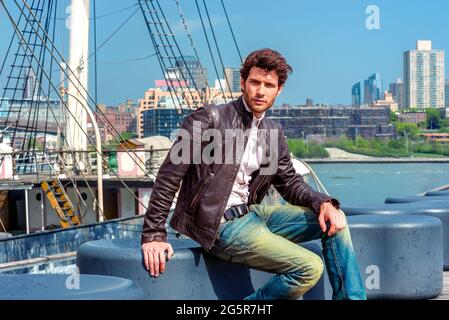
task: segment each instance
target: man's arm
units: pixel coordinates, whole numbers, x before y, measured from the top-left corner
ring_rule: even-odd
[[[314,190],[306,183],[301,175],[296,172],[293,166],[284,133],[283,128],[279,129],[280,139],[279,156],[277,172],[276,172],[273,183],[275,187],[284,199],[291,204],[301,206],[306,206],[310,208],[318,215],[320,214],[322,204],[329,201],[337,210],[341,206],[338,200],[327,195]]]
[[[164,272],[165,268],[165,251],[168,259],[173,255],[173,250],[170,244],[166,243],[167,235],[165,225],[174,197],[180,186],[181,181],[187,172],[193,160],[193,138],[194,126],[201,125],[200,134],[212,124],[212,118],[210,113],[205,107],[201,107],[185,118],[182,124],[181,129],[184,133],[188,133],[189,139],[187,142],[183,139],[178,139],[171,148],[159,170],[151,195],[147,210],[145,214],[141,239],[143,253],[145,266],[150,272],[152,276],[159,276],[159,271]],[[190,153],[188,157],[184,157],[182,161],[172,161],[180,157],[177,151],[188,149]],[[186,145],[179,145],[187,143],[187,148]]]

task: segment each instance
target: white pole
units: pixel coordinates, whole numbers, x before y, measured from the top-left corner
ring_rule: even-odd
[[[73,115],[75,116],[76,120],[68,113],[66,121],[66,130],[65,134],[66,140],[72,150],[79,151],[87,151],[87,138],[84,132],[87,132],[87,117],[85,108],[81,106],[79,100],[88,102],[86,90],[88,86],[88,63],[87,63],[89,44],[89,16],[90,0],[71,0],[70,14],[68,26],[70,29],[70,36],[68,94],[68,107]],[[81,171],[86,168],[86,157],[87,153],[81,152],[78,157]],[[78,125],[77,121],[81,125],[81,129]],[[78,98],[74,100],[74,96]]]
[[[46,213],[45,198],[45,194],[42,188],[41,189],[41,224],[42,225],[41,230],[43,231],[45,230],[46,222]]]
[[[28,201],[28,191],[29,190],[25,189],[25,204],[26,226],[26,233],[28,234],[30,233],[29,218]]]
[[[97,190],[98,196],[97,194],[98,200],[97,198],[98,206],[98,221],[100,222],[104,221],[103,210],[103,170],[102,166],[103,164],[102,153],[101,138],[99,128],[95,116],[92,111],[88,106],[84,104],[80,101],[78,101],[80,106],[83,107],[86,112],[90,118],[92,123],[94,127],[96,139],[97,167]],[[71,97],[70,93],[67,92],[68,97]],[[72,98],[78,100],[78,98],[72,96]]]
[[[100,132],[94,115],[88,106],[85,106],[85,109],[89,116],[91,120],[94,127],[96,137],[97,169],[97,190],[98,196],[97,194],[98,200],[97,198],[98,204],[98,221],[100,222],[104,221],[103,202],[103,170],[102,166],[103,164],[101,140]]]

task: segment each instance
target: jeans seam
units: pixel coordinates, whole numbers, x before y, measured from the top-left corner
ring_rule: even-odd
[[[330,238],[331,244],[331,250],[334,257],[336,268],[341,281],[341,287],[343,294],[346,299],[348,298],[347,295],[344,282],[343,280],[343,276],[341,270],[340,262],[336,253],[336,248],[334,236]]]
[[[292,292],[287,295],[287,298],[291,298],[296,291],[297,290],[293,290]],[[305,280],[302,276],[302,282],[298,284],[297,289],[301,287],[302,284],[304,284]],[[307,276],[309,276],[308,273]]]

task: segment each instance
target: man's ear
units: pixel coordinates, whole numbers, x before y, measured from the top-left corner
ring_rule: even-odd
[[[280,95],[283,89],[283,86],[279,86],[277,94],[277,96]]]
[[[244,92],[245,85],[245,81],[241,78],[240,80],[240,84],[241,92]]]

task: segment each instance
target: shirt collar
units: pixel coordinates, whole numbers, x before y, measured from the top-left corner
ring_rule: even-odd
[[[260,118],[256,118],[253,114],[253,122],[256,121],[258,125],[262,119],[263,119],[265,115],[265,111]],[[243,99],[242,98],[243,102],[243,103],[247,111],[252,113],[251,109],[248,106],[244,98]]]

